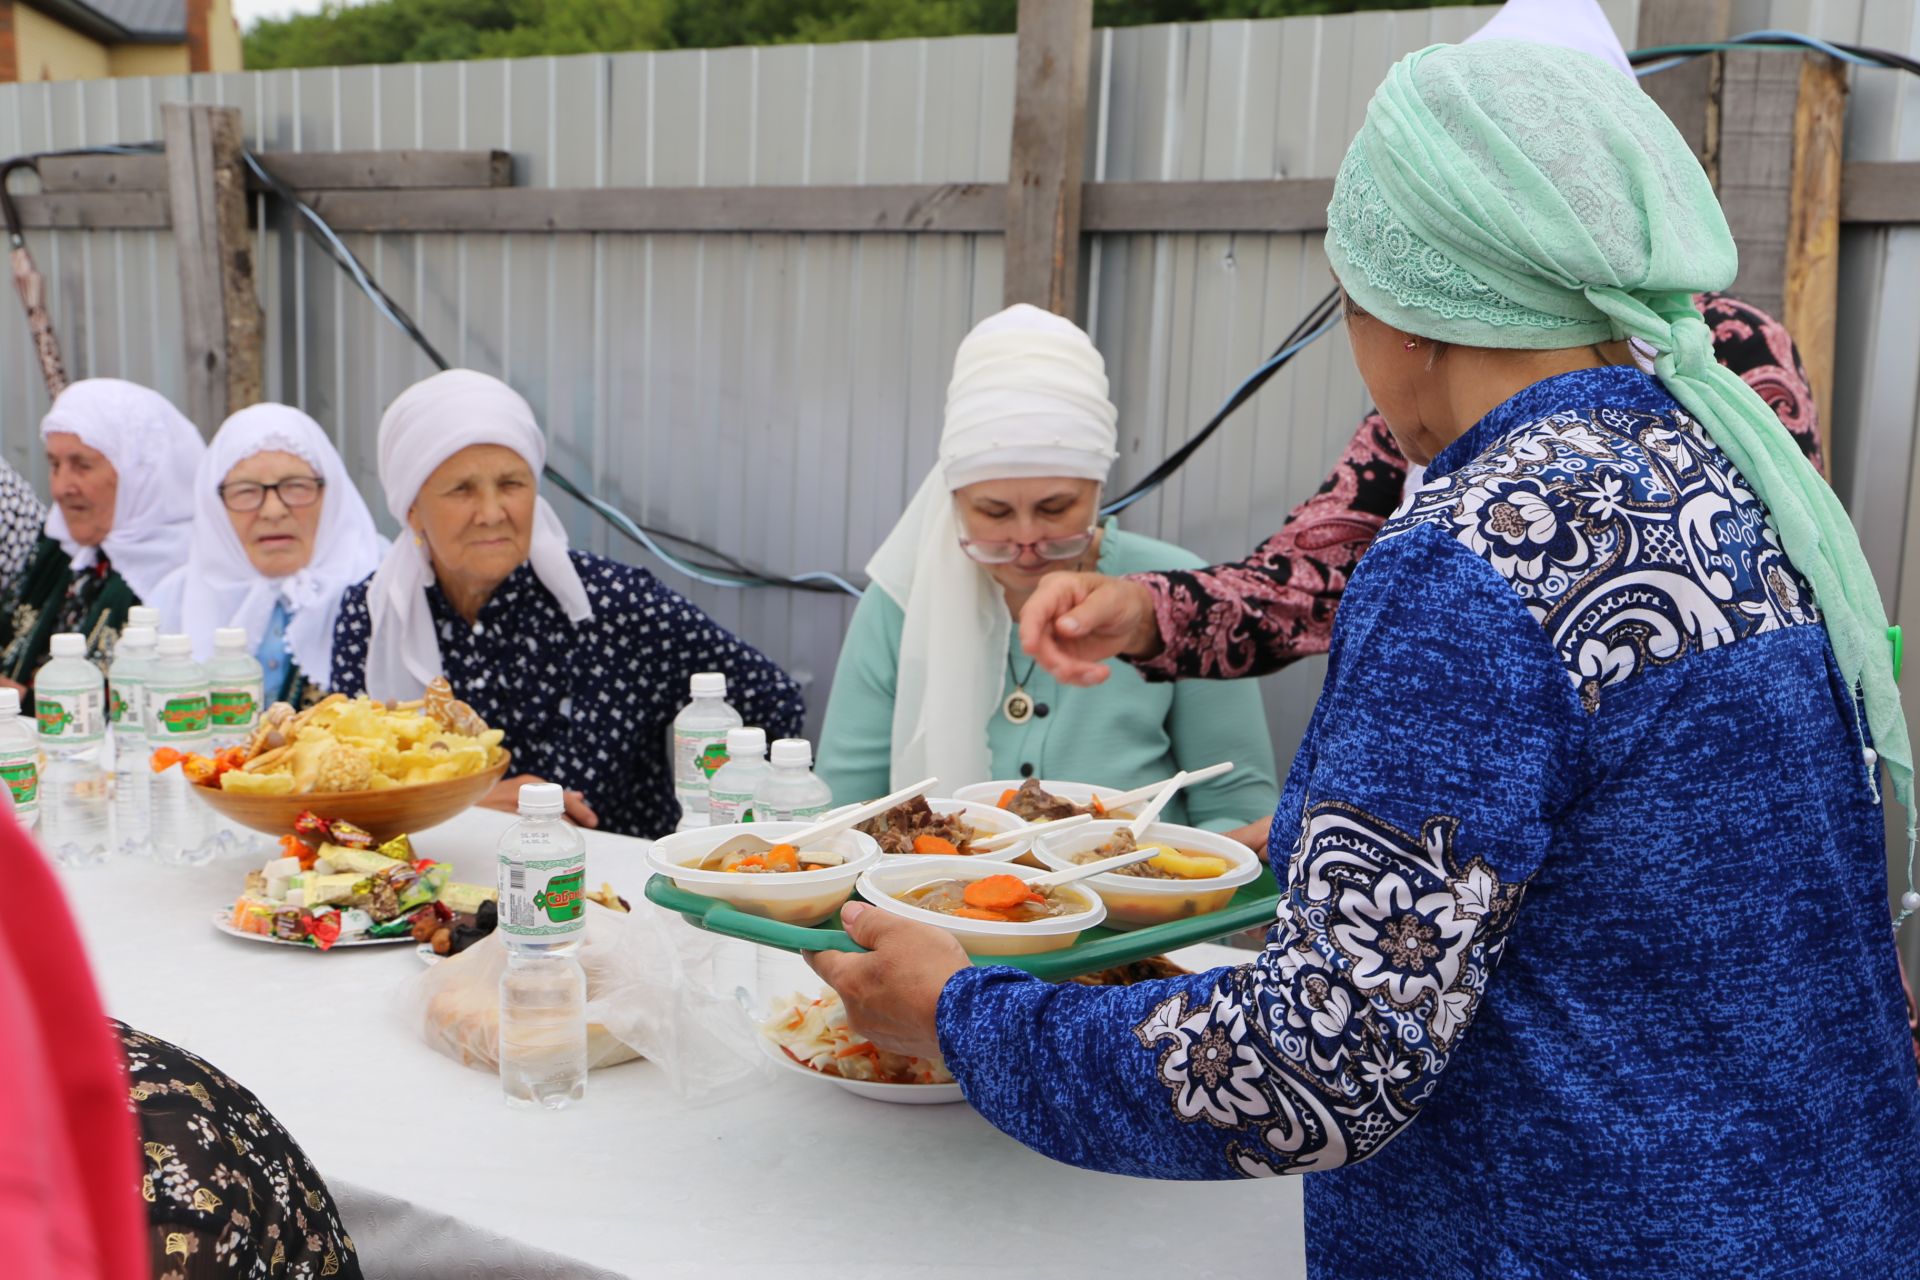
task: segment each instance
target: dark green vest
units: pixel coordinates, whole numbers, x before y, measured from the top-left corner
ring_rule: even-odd
[[[42,535],[12,597],[0,605],[0,676],[30,687],[34,674],[47,658],[51,637],[60,631],[77,631],[87,637],[89,656],[104,668],[109,662],[129,609],[141,602],[117,570],[100,575],[91,569],[74,574],[70,558],[56,540]]]

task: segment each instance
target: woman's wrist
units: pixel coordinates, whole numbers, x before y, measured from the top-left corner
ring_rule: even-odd
[[[1121,578],[1116,581],[1119,586],[1134,596],[1133,607],[1128,611],[1134,615],[1133,626],[1124,644],[1122,655],[1130,661],[1148,661],[1160,655],[1165,647],[1160,628],[1158,600],[1153,591],[1142,582],[1132,578]]]

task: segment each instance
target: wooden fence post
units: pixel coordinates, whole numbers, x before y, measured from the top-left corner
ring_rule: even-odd
[[[1091,51],[1092,0],[1020,0],[1018,11],[1016,94],[1012,129],[1005,229],[1004,305],[1026,302],[1074,319],[1077,308],[1086,109]]]
[[[1834,390],[1843,144],[1847,99],[1847,72],[1840,62],[1824,55],[1808,55],[1802,60],[1795,113],[1783,319],[1797,343],[1818,405],[1823,461],[1830,475],[1832,464],[1832,411]]]
[[[170,212],[180,279],[185,365],[186,415],[210,436],[228,415],[262,398],[262,314],[255,287],[254,246],[247,227],[246,180],[240,112],[237,108],[205,105],[164,104],[163,115]]]

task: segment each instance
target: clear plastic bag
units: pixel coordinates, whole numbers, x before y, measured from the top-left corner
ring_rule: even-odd
[[[630,914],[588,903],[585,940],[579,955],[586,976],[590,1071],[644,1057],[664,1071],[680,1098],[698,1103],[732,1096],[769,1073],[733,976],[739,962],[719,939],[686,926],[644,901]],[[492,1073],[498,1069],[498,987],[507,954],[497,931],[456,956],[443,959],[408,981],[400,990],[401,1013],[430,1047],[464,1065]]]

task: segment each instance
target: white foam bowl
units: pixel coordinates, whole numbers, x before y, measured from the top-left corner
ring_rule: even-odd
[[[1042,779],[1039,785],[1046,791],[1083,807],[1088,806],[1097,794],[1103,797],[1120,794],[1125,788],[1100,786],[1078,782]],[[955,799],[996,807],[1001,796],[1008,790],[1018,790],[1026,780],[1014,779],[986,782],[959,788],[953,793]]]
[[[1080,882],[1098,894],[1107,908],[1110,928],[1133,928],[1166,923],[1221,910],[1229,903],[1237,889],[1264,874],[1265,867],[1249,847],[1223,835],[1183,825],[1156,823],[1148,827],[1139,844],[1158,844],[1228,860],[1230,867],[1224,874],[1206,879],[1163,880],[1109,873]],[[1095,849],[1129,824],[1122,821],[1095,821],[1048,836],[1043,826],[1034,844],[1034,856],[1050,870],[1063,870],[1076,865],[1075,857]]]
[[[710,852],[737,834],[754,834],[775,844],[815,823],[811,821],[732,824],[681,831],[654,841],[646,856],[651,871],[667,876],[684,891],[719,900],[741,911],[798,926],[816,926],[831,917],[848,900],[860,875],[881,857],[878,845],[866,834],[851,830],[811,844],[811,848],[837,851],[847,860],[839,866],[791,873],[748,874],[696,869]]]
[[[893,895],[933,880],[949,878],[968,882],[999,874],[1010,874],[1029,881],[1047,873],[1042,869],[972,857],[923,856],[882,859],[859,877],[857,889],[864,900],[894,915],[941,928],[957,939],[970,955],[995,956],[1038,954],[1070,947],[1082,932],[1099,924],[1108,913],[1102,900],[1082,884],[1068,885],[1055,892],[1077,897],[1087,905],[1084,911],[1027,923],[980,921],[933,912],[901,901]]]
[[[1025,830],[1034,831],[1039,829],[1009,812],[987,804],[957,799],[930,799],[926,803],[935,814],[944,816],[958,814],[968,826],[989,835],[996,835]],[[1025,838],[1006,847],[968,856],[983,861],[1010,862],[1024,855],[1031,848],[1032,838]],[[928,857],[950,855],[888,854],[883,852],[883,861],[908,860],[920,861]]]

